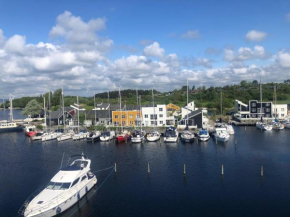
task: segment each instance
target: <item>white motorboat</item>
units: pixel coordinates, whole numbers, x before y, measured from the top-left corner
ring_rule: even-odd
[[[72,137],[73,140],[78,140],[87,138],[89,136],[89,132],[83,131],[81,132],[80,132],[76,134],[75,133]]]
[[[164,136],[164,142],[177,142],[178,138],[178,134],[179,135],[176,129],[176,128],[171,126],[171,127],[166,128],[166,130]]]
[[[231,124],[227,124],[229,125],[226,125],[227,131],[229,135],[234,135],[235,133],[233,126]]]
[[[210,136],[207,130],[200,130],[198,134],[198,139],[201,141],[208,141],[210,137]]]
[[[64,133],[60,132],[49,132],[51,133],[47,133],[43,134],[42,139],[41,137],[42,141],[47,141],[56,139],[62,135]]]
[[[141,131],[137,130],[136,130],[132,133],[131,142],[134,143],[139,143],[143,141],[145,139],[144,136],[145,133]]]
[[[30,138],[34,141],[35,140],[42,140],[42,136],[45,134],[42,132],[38,132],[32,137]]]
[[[63,134],[59,137],[58,136],[57,141],[63,141],[67,140],[72,139],[73,135],[75,134],[73,130],[69,130],[68,132]]]
[[[149,133],[146,135],[146,137],[147,141],[152,142],[156,141],[160,139],[160,133],[157,131],[153,131]]]
[[[194,134],[191,132],[187,130],[184,130],[181,134],[182,135],[180,135],[182,143],[183,142],[187,142],[185,143],[189,142],[193,142],[195,138]]]
[[[230,136],[227,131],[227,128],[223,127],[217,127],[215,131],[214,135],[217,141],[226,142],[229,140]]]
[[[100,140],[101,132],[99,131],[94,131],[96,132],[91,132],[87,138],[87,142],[92,142],[99,141]]]
[[[284,124],[285,129],[286,128],[290,128],[290,121],[286,121]]]
[[[270,131],[271,131],[273,127],[271,126],[273,125],[269,125],[262,122],[256,122],[256,127],[261,130]]]
[[[97,183],[97,179],[95,175],[90,171],[91,161],[84,155],[74,155],[70,157],[79,157],[69,165],[63,168],[53,177],[45,188],[36,196],[28,199],[24,204],[18,212],[26,217],[36,217],[44,216],[49,217],[57,215],[63,212],[71,207],[76,203]]]
[[[100,137],[100,140],[103,141],[108,141],[112,140],[115,136],[115,132],[113,131],[106,131],[102,133]]]

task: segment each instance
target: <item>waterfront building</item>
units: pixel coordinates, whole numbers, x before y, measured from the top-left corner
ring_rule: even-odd
[[[122,111],[118,110],[112,111],[112,121],[114,126],[127,126],[134,127],[139,125],[141,120],[140,118],[141,116],[141,112],[138,108],[137,106],[126,106],[125,109],[121,110]]]
[[[277,105],[273,105],[273,110],[272,108],[273,116],[274,117],[276,117],[278,119],[282,119],[288,116],[288,108],[287,104],[275,104]]]
[[[204,115],[205,111],[206,110],[198,109],[194,111],[192,111],[188,114],[183,117],[178,123],[178,129],[184,129],[188,124],[188,128],[191,129],[202,128],[207,129],[208,125],[208,120],[206,116]]]
[[[180,107],[174,104],[170,103],[166,105],[166,108],[167,112],[172,112],[173,113],[175,111],[179,112],[180,111]]]
[[[50,126],[50,120],[51,122],[51,126],[58,125],[64,125],[63,120],[63,111],[61,107],[60,109],[59,109],[55,111],[50,112],[50,115],[49,113],[47,119],[46,117],[47,126]],[[73,116],[76,114],[76,111],[70,107],[65,107],[64,110],[65,120],[65,124],[68,125],[72,125]]]
[[[195,108],[195,104],[193,100],[192,102],[188,103],[186,106],[181,108],[181,117],[184,118],[185,116],[193,111],[197,110],[197,108]]]

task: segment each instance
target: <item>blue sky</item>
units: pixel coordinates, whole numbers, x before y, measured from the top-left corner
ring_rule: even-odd
[[[10,1],[0,1],[0,27],[3,37],[2,49],[0,44],[0,61],[7,65],[0,67],[2,92],[22,90],[23,94],[37,94],[48,89],[53,89],[60,85],[68,92],[72,93],[79,92],[81,96],[114,88],[120,85],[125,88],[151,88],[156,85],[156,81],[160,81],[158,86],[161,91],[176,88],[184,83],[187,76],[191,78],[191,82],[197,86],[202,85],[210,86],[215,85],[234,84],[243,79],[253,79],[263,76],[264,81],[282,81],[289,78],[290,60],[289,48],[290,36],[290,1],[164,1],[96,1],[92,0],[84,1]],[[61,33],[52,32],[53,27],[67,25],[61,22],[71,23],[81,19],[82,24],[63,28],[68,32],[72,30],[73,34],[96,34],[88,38],[82,37],[83,42],[67,33]],[[61,56],[62,52],[68,52],[76,57],[68,63],[63,65],[50,58],[57,54]],[[32,75],[39,78],[39,84],[35,84],[35,92],[23,90],[25,86],[30,84],[27,78]],[[85,52],[90,52],[94,57],[90,63],[76,58]],[[84,27],[91,21],[99,18],[103,19],[101,27]],[[81,83],[79,79],[85,77],[89,80],[96,79],[104,81],[98,88],[85,79]],[[48,51],[36,51],[40,42],[44,43]],[[17,75],[19,83],[8,81]],[[72,73],[73,77],[67,78],[64,74]],[[16,50],[11,45],[20,43]],[[57,46],[50,50],[47,44]],[[146,46],[149,46],[150,52],[145,52]],[[57,18],[66,12],[65,17]],[[93,46],[87,44],[90,39]],[[174,63],[170,54],[174,54]],[[63,55],[65,62],[68,57]],[[39,66],[43,61],[46,65]],[[22,36],[15,39],[15,35]],[[100,55],[97,59],[96,54]]]

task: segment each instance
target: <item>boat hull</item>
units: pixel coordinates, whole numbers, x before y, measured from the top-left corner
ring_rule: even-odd
[[[67,194],[69,195],[65,198],[64,198],[56,204],[54,202],[53,205],[46,210],[45,209],[41,209],[45,211],[41,211],[37,210],[33,212],[29,213],[26,211],[25,210],[24,216],[27,217],[44,217],[42,216],[50,217],[58,215],[64,212],[74,205],[75,204],[84,196],[96,185],[97,181],[96,177],[94,176],[87,184],[80,189],[76,191],[72,194]]]
[[[169,143],[173,143],[177,142],[178,138],[179,137],[164,137],[164,142]]]
[[[23,131],[23,128],[19,126],[16,127],[8,128],[0,128],[0,133],[17,132],[19,132]]]
[[[208,137],[199,137],[197,138],[201,141],[208,141],[210,138],[210,136],[206,136]]]
[[[38,133],[35,131],[31,131],[29,132],[25,132],[25,135],[29,137],[32,137]]]
[[[132,137],[131,140],[132,143],[138,143],[142,142],[143,138],[142,140],[142,137]]]

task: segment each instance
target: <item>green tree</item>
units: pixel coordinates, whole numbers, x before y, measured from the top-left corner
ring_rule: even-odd
[[[42,107],[41,103],[40,103],[36,101],[38,100],[34,99],[30,101],[29,101],[24,109],[22,113],[24,114],[22,115],[29,115],[33,116],[37,115],[41,112],[42,108]]]

